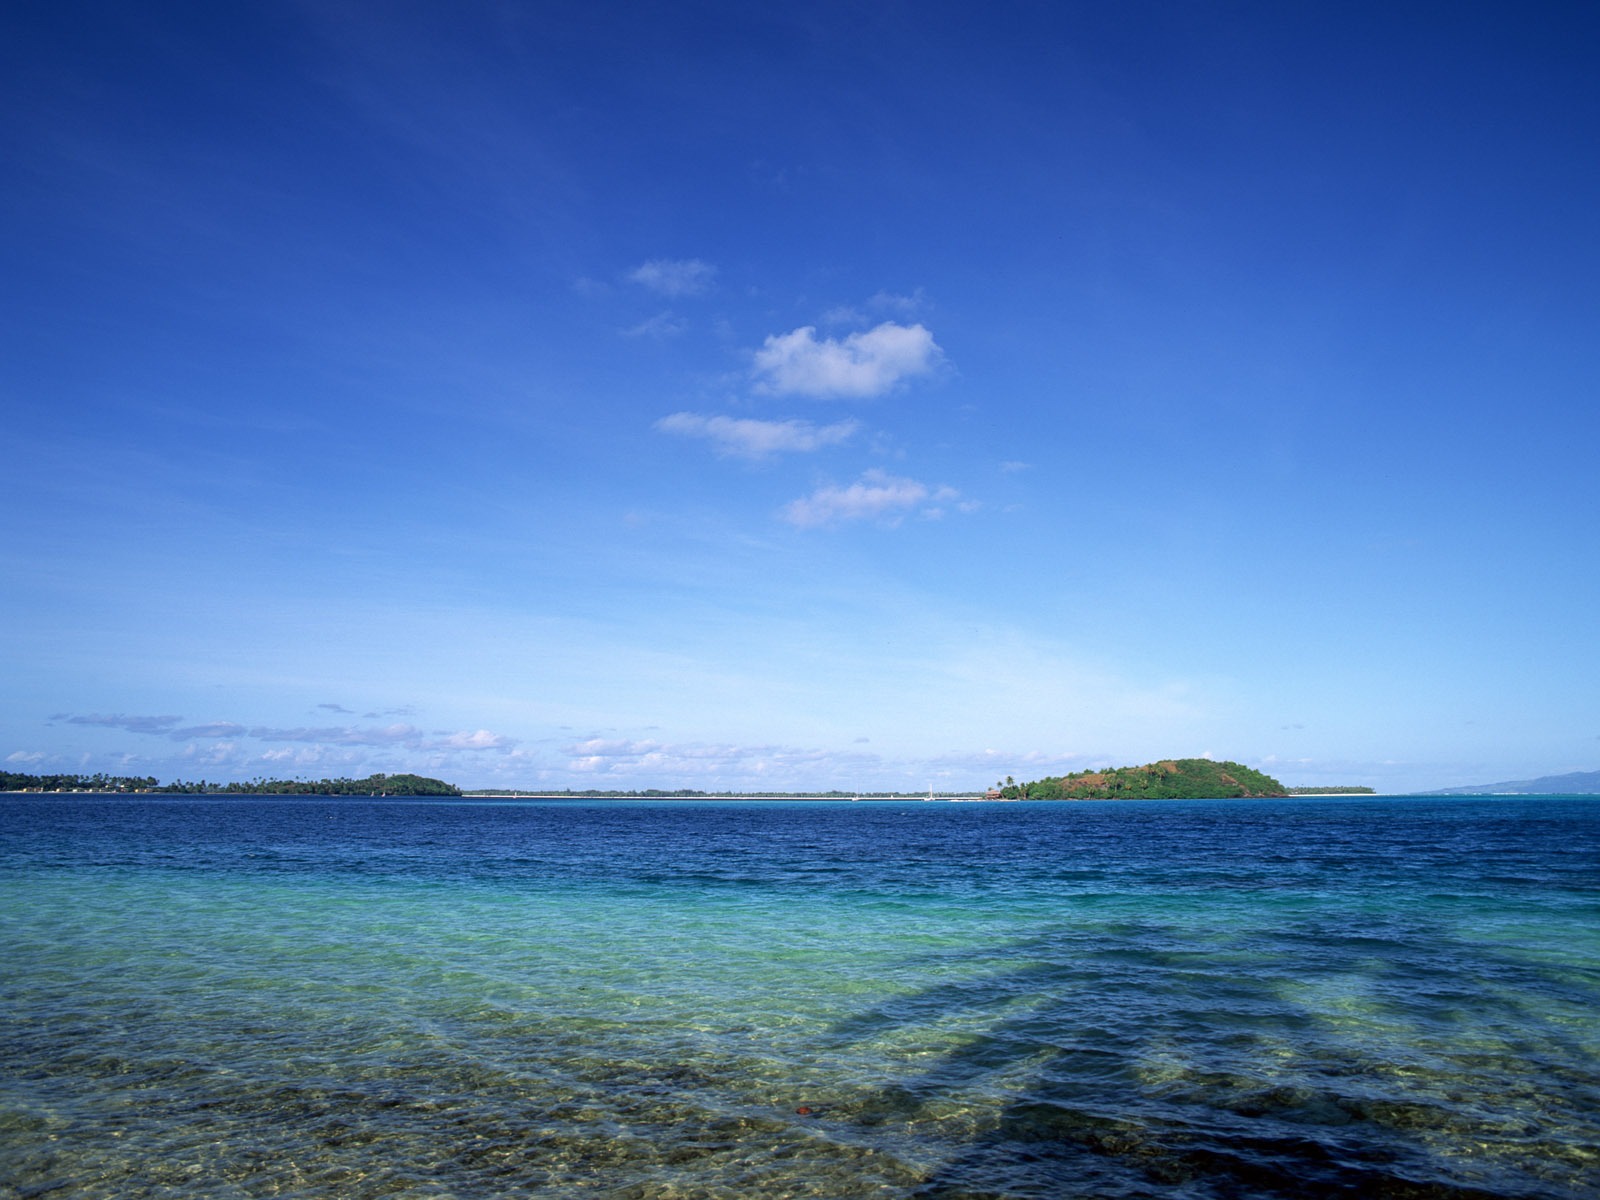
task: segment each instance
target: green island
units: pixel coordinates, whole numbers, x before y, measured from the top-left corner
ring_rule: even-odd
[[[362,779],[337,778],[312,781],[258,779],[247,782],[174,781],[163,785],[153,777],[57,774],[53,775],[31,775],[0,771],[0,792],[69,792],[114,793],[384,796],[461,796],[461,789],[442,781],[413,774],[375,774]]]
[[[616,799],[825,799],[890,800],[923,798],[917,793],[775,792],[755,793],[707,792],[693,789],[591,790],[550,790],[480,789],[467,793],[444,781],[407,773],[373,775],[359,779],[286,780],[259,778],[248,782],[178,781],[162,784],[153,777],[66,774],[32,775],[0,771],[0,791],[20,792],[259,795],[518,798],[522,797]],[[1140,766],[1098,769],[1017,784],[1011,777],[991,788],[984,798],[1006,800],[1202,799],[1276,797],[1301,795],[1373,794],[1370,787],[1285,787],[1278,780],[1236,762],[1191,758],[1162,760]],[[946,796],[939,799],[973,799],[977,796]]]
[[[1163,760],[1145,765],[1085,771],[1018,784],[1009,779],[995,787],[1002,799],[1033,800],[1183,799],[1282,797],[1290,793],[1278,780],[1235,762],[1195,758]]]

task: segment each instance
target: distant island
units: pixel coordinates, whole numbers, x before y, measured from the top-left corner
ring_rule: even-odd
[[[307,795],[326,796],[686,800],[706,799],[831,800],[979,799],[1008,800],[1196,799],[1375,794],[1373,788],[1359,785],[1286,787],[1277,779],[1236,762],[1187,758],[1161,760],[1143,765],[1088,770],[1021,783],[1009,777],[983,794],[880,792],[711,792],[694,789],[521,789],[487,788],[467,790],[441,780],[409,773],[375,774],[359,779],[284,780],[260,778],[246,782],[184,781],[161,783],[154,777],[68,774],[37,775],[0,771],[0,792],[211,795]],[[1432,795],[1600,793],[1599,771],[1424,793]]]
[[[1429,795],[1519,795],[1600,794],[1600,770],[1545,776],[1529,780],[1494,783],[1431,791]]]
[[[101,773],[90,775],[31,775],[0,771],[0,791],[17,792],[304,795],[367,796],[461,796],[460,788],[439,780],[406,773],[390,775],[377,774],[361,779],[340,778],[311,781],[259,779],[247,782],[174,781],[163,785],[153,777],[112,776]]]
[[[1276,779],[1235,762],[1190,758],[1154,762],[1146,765],[1086,771],[1019,784],[1008,779],[994,789],[1002,799],[1041,800],[1142,799],[1186,799],[1284,797],[1289,791]]]

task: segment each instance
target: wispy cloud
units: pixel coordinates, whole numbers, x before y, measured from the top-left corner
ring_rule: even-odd
[[[482,729],[471,732],[460,732],[437,735],[441,739],[432,743],[429,748],[478,751],[487,750],[500,751],[509,750],[518,744],[517,739]]]
[[[423,738],[425,733],[413,725],[398,723],[383,727],[292,727],[288,728],[259,726],[239,731],[259,740],[278,742],[300,742],[347,746],[376,746],[419,743]]]
[[[565,748],[565,754],[576,760],[591,760],[595,761],[637,759],[657,753],[664,749],[663,744],[652,740],[612,739],[593,737],[578,741]]]
[[[413,725],[399,723],[381,727],[334,727],[288,728],[254,727],[248,730],[249,737],[268,742],[284,742],[346,747],[400,747],[423,751],[506,751],[518,745],[517,739],[483,729],[463,731],[425,731]]]
[[[875,754],[772,745],[747,746],[723,743],[666,743],[650,739],[594,738],[580,740],[565,747],[568,769],[579,773],[654,781],[673,779],[690,781],[696,786],[728,787],[755,786],[787,787],[784,781],[819,768],[849,772],[878,765],[881,760]]]
[[[875,293],[868,302],[870,307],[879,311],[891,311],[907,315],[913,314],[928,306],[924,290],[919,287],[909,294],[894,293],[884,290]]]
[[[1091,761],[1089,755],[1078,753],[1048,753],[1036,750],[1026,751],[999,750],[987,748],[981,751],[937,755],[927,760],[930,766],[956,770],[982,779],[988,776],[1023,773],[1034,776],[1084,769]]]
[[[659,419],[654,426],[660,432],[708,440],[717,454],[754,460],[760,460],[780,453],[809,452],[845,442],[859,430],[859,422],[848,420],[820,426],[801,420],[778,421],[703,415],[681,412]]]
[[[789,333],[767,337],[762,348],[754,353],[754,368],[757,390],[770,394],[788,394],[824,398],[866,398],[884,394],[910,378],[931,374],[945,358],[929,330],[920,324],[905,326],[889,320],[868,331],[851,334],[842,339],[817,337],[815,326],[804,326]]]
[[[120,728],[133,733],[162,734],[171,732],[182,720],[182,716],[170,715],[151,716],[133,715],[102,715],[98,714],[78,715],[57,714],[50,719],[78,725]]]
[[[930,518],[942,515],[941,505],[959,500],[959,492],[946,486],[933,487],[914,479],[895,476],[876,469],[864,473],[856,482],[845,486],[827,485],[818,488],[810,495],[791,502],[783,511],[784,520],[800,528],[817,528],[864,520],[894,524],[909,513],[919,511]]]
[[[870,318],[859,309],[850,305],[840,305],[829,309],[822,313],[821,322],[826,325],[852,325],[863,324]]]
[[[246,727],[235,723],[218,721],[170,730],[169,737],[176,741],[184,741],[234,738],[245,735],[248,731]]]
[[[248,726],[237,722],[215,721],[182,726],[180,717],[105,716],[97,715],[74,716],[59,714],[53,719],[75,724],[119,728],[130,732],[160,736],[179,742],[211,742],[232,749],[234,740],[249,739],[272,743],[296,743],[320,747],[359,748],[397,747],[417,751],[507,751],[519,744],[516,739],[484,729],[459,731],[427,731],[407,722],[375,727],[354,725],[302,727]],[[318,705],[322,708],[340,708],[335,705]]]
[[[918,288],[908,295],[880,290],[866,301],[865,310],[852,304],[839,304],[822,312],[821,323],[825,325],[864,324],[869,319],[868,312],[880,314],[893,313],[903,317],[910,317],[926,309],[928,305],[922,288]]]
[[[215,768],[219,767],[237,769],[242,765],[242,756],[235,742],[224,740],[209,743],[189,743],[179,755],[179,760],[189,768]]]
[[[699,259],[674,260],[666,259],[654,259],[645,262],[628,275],[630,280],[669,298],[687,297],[706,293],[713,284],[717,272],[714,266]]]
[[[629,337],[648,337],[662,340],[678,336],[688,329],[688,321],[670,311],[664,311],[622,331],[623,335]]]

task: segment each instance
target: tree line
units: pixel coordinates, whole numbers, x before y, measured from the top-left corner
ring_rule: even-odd
[[[182,794],[318,795],[461,796],[460,788],[440,780],[408,773],[390,774],[377,773],[361,779],[339,778],[310,781],[258,778],[247,782],[173,781],[162,785],[154,777],[63,774],[35,775],[0,770],[0,792],[45,791]]]
[[[96,791],[119,792],[147,791],[159,787],[156,777],[119,776],[97,773],[92,775],[60,774],[33,775],[0,770],[0,791]]]

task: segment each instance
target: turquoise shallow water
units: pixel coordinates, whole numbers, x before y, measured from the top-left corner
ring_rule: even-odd
[[[0,815],[0,1196],[1098,1197],[1595,1197],[1600,1189],[1600,802],[1577,798],[1007,804],[532,804],[326,800],[4,797]]]

